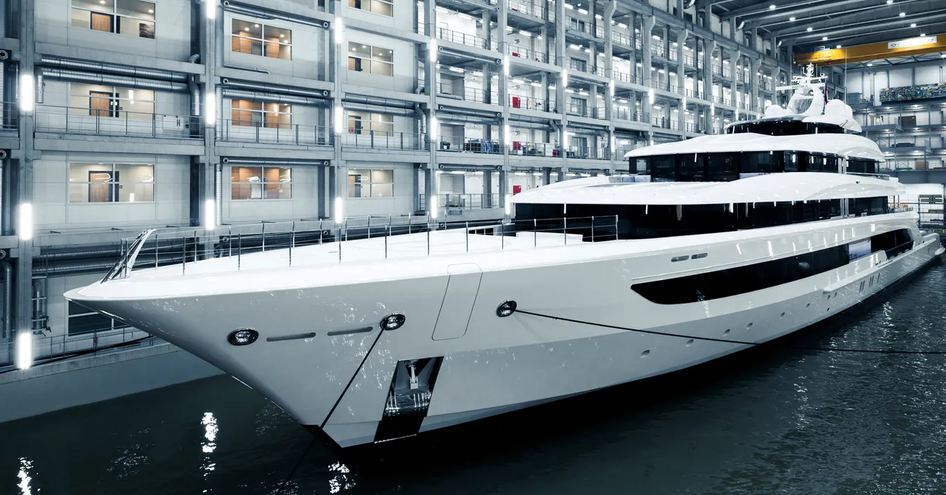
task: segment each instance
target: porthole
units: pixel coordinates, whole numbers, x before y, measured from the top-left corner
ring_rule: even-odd
[[[785,316],[786,314],[785,312],[781,312],[780,317],[780,318]]]
[[[652,351],[648,350],[644,350],[641,354],[641,357],[647,357],[650,353]]]
[[[753,322],[749,322],[747,325],[747,329],[752,327],[753,326]]]
[[[232,345],[237,346],[242,346],[251,344],[257,340],[260,334],[254,329],[239,329],[231,332],[227,337],[228,342]]]
[[[723,335],[727,335],[730,334],[731,330],[732,329],[726,329],[723,333]]]
[[[809,302],[807,303],[806,304],[806,308],[810,307],[811,303]]]
[[[686,341],[686,345],[687,347],[691,346],[694,342],[694,339],[691,338]]]

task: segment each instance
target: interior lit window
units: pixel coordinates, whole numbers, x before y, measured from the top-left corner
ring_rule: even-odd
[[[70,83],[69,107],[76,110],[75,115],[86,114],[91,117],[102,118],[119,118],[125,120],[152,120],[154,113],[154,92],[150,90],[128,88],[104,85]]]
[[[117,203],[150,202],[154,201],[154,164],[113,163],[71,163],[69,167],[69,203]]]
[[[292,109],[291,105],[282,103],[254,101],[242,99],[233,99],[231,103],[231,117],[233,126],[245,126],[275,128],[291,128],[291,121]]]
[[[390,136],[394,134],[394,116],[390,114],[362,112],[349,112],[348,117],[348,132],[351,134],[373,134],[376,136]]]
[[[372,198],[393,197],[393,180],[394,182],[393,170],[350,169],[348,173],[348,197],[353,198]]]
[[[231,168],[231,200],[245,200],[266,199],[270,200],[285,199],[292,199],[292,168],[286,167],[242,166]]]
[[[122,35],[135,38],[155,39],[155,3],[138,0],[72,0],[71,26]]]
[[[258,22],[237,19],[233,19],[231,27],[231,50],[240,53],[284,59],[288,60],[292,58],[292,34],[291,30],[263,24]]]
[[[348,70],[359,72],[367,72],[380,75],[393,76],[393,50],[380,48],[356,42],[349,42]]]
[[[387,16],[393,16],[393,1],[381,0],[348,0],[348,7],[374,13]]]

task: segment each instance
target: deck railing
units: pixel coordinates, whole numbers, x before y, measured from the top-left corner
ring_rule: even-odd
[[[383,217],[371,216],[346,219],[342,224],[329,220],[294,221],[222,227],[209,234],[196,231],[187,236],[188,229],[151,229],[123,242],[121,258],[104,277],[103,281],[126,278],[136,269],[155,268],[170,265],[180,265],[180,274],[186,276],[198,261],[225,258],[231,261],[221,269],[240,271],[252,261],[247,255],[279,250],[285,257],[278,257],[277,265],[269,263],[267,267],[304,264],[320,254],[319,261],[341,262],[355,260],[365,261],[387,259],[391,257],[422,257],[441,254],[465,254],[473,252],[490,252],[539,247],[565,246],[587,241],[594,242],[618,239],[618,219],[615,215],[583,217],[495,221],[496,220],[447,222],[426,216]],[[318,253],[299,249],[318,245],[330,245],[331,249]],[[424,234],[420,238],[409,234]]]

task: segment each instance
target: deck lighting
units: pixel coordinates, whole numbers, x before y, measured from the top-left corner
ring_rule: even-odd
[[[208,20],[213,20],[216,18],[217,4],[217,0],[204,0],[204,7],[205,15]]]
[[[29,369],[33,363],[33,335],[31,330],[24,330],[17,333],[15,344],[16,350],[16,367],[21,370]]]
[[[206,200],[204,204],[204,214],[205,218],[204,225],[205,230],[212,231],[216,229],[216,207],[215,200],[211,198]]]
[[[209,91],[205,94],[204,117],[205,125],[210,126],[214,126],[216,122],[216,95],[214,91]]]
[[[18,97],[19,101],[19,110],[26,113],[33,112],[35,103],[35,81],[33,75],[30,73],[23,73],[19,79],[19,93]]]
[[[19,204],[18,213],[18,218],[17,229],[19,237],[21,241],[30,241],[33,237],[33,208],[31,203],[28,202]]]
[[[428,55],[430,62],[435,63],[437,62],[438,52],[438,44],[436,38],[431,38],[428,42]]]

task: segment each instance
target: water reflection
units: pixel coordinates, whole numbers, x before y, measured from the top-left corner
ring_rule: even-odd
[[[31,473],[33,466],[33,462],[27,458],[21,457],[19,460],[19,470],[17,474],[18,481],[17,486],[20,491],[20,495],[32,495],[32,490],[30,484],[32,480]]]

